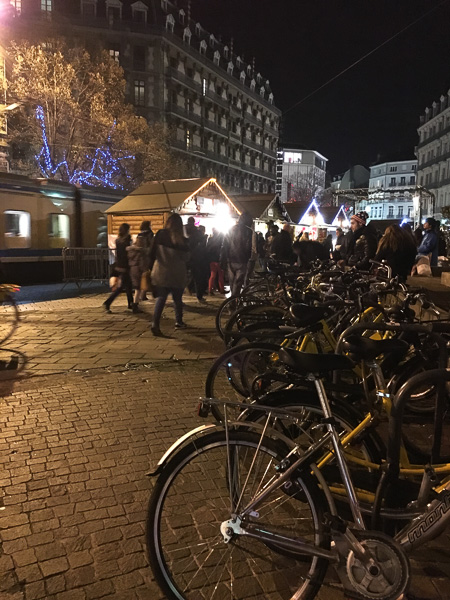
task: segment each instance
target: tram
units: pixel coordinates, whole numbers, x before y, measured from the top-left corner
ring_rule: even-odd
[[[0,259],[4,280],[20,284],[30,284],[62,281],[62,248],[70,246],[91,248],[100,247],[107,247],[107,224],[105,210],[120,200],[125,193],[103,188],[76,187],[67,183],[44,179],[35,179],[7,173],[0,173]]]

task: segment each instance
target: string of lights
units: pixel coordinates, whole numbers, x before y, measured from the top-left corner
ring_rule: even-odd
[[[102,146],[95,149],[94,154],[85,154],[86,164],[90,166],[86,169],[78,168],[71,169],[64,153],[61,162],[54,161],[48,140],[44,108],[40,105],[36,109],[36,118],[40,126],[42,138],[42,146],[39,153],[35,157],[42,174],[47,178],[58,177],[66,180],[71,184],[109,187],[113,189],[125,189],[118,179],[123,178],[128,179],[129,177],[124,161],[134,160],[135,156],[131,155],[121,156],[115,156],[112,151],[112,144],[111,139],[116,123],[111,127],[106,141]]]

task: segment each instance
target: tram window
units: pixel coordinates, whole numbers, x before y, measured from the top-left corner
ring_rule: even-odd
[[[70,240],[70,219],[68,215],[56,213],[48,214],[48,233],[50,240],[50,245],[56,248],[69,246]]]
[[[31,244],[31,218],[30,213],[25,211],[8,210],[4,212],[5,218],[5,244],[6,248],[29,248]]]

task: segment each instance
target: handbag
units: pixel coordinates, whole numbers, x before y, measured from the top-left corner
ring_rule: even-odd
[[[143,273],[141,277],[141,282],[140,289],[143,291],[150,291],[152,288],[151,272],[152,271],[148,270],[144,272]]]
[[[430,258],[427,256],[420,256],[417,262],[417,263],[416,267],[417,275],[423,277],[431,277],[432,275],[432,271],[430,265]]]

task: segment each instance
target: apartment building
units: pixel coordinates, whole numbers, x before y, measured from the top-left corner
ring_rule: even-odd
[[[213,176],[234,192],[252,191],[269,193],[275,191],[278,132],[281,111],[276,108],[269,81],[256,69],[255,62],[245,62],[233,45],[221,42],[218,35],[206,31],[190,12],[190,3],[183,7],[167,0],[11,0],[11,14],[3,19],[2,32],[8,39],[26,39],[33,43],[63,36],[71,43],[93,50],[103,48],[123,67],[127,83],[127,96],[139,114],[151,121],[162,121],[173,130],[172,148],[189,161],[192,176]]]
[[[328,159],[318,152],[313,150],[299,148],[287,147],[278,149],[277,162],[277,184],[276,191],[282,202],[295,201],[301,201],[308,202],[313,198],[321,195],[325,187],[326,177],[326,167]]]

